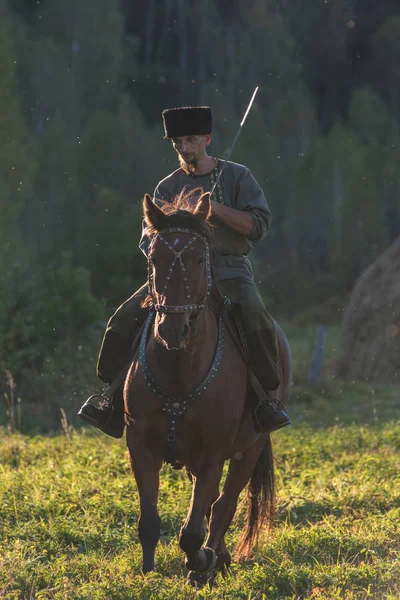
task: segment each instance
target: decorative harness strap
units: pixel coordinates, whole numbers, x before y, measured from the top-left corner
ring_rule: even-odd
[[[204,308],[208,298],[211,294],[212,288],[212,276],[209,244],[205,237],[192,230],[181,228],[170,228],[158,232],[153,238],[150,245],[148,255],[148,280],[149,294],[153,301],[153,306],[148,315],[139,346],[139,366],[148,386],[162,404],[163,410],[168,416],[168,427],[165,451],[165,461],[171,464],[174,469],[178,469],[183,466],[176,461],[176,435],[177,419],[186,413],[190,402],[199,397],[206,391],[217,373],[222,358],[224,339],[224,324],[223,315],[225,308],[225,303],[218,320],[218,337],[216,349],[212,364],[206,376],[200,385],[194,390],[179,397],[174,397],[166,393],[155,381],[147,363],[146,350],[150,332],[153,322],[156,313],[179,313],[199,311]],[[154,245],[158,238],[174,255],[168,271],[162,291],[159,295],[162,301],[164,301],[173,270],[178,263],[181,269],[186,297],[188,304],[175,306],[163,304],[157,301],[157,296],[152,275],[151,256]],[[186,270],[182,257],[183,253],[198,239],[203,242],[205,250],[206,290],[199,304],[191,302],[191,297]],[[179,252],[163,237],[168,233],[183,233],[190,234],[191,238],[186,242]]]
[[[146,356],[146,350],[149,336],[155,315],[154,310],[150,310],[146,321],[139,348],[139,365],[147,385],[163,405],[163,411],[168,414],[168,427],[165,451],[165,461],[169,463],[175,469],[179,469],[183,466],[176,461],[176,435],[177,419],[186,414],[190,402],[198,398],[206,391],[216,375],[222,359],[224,340],[224,322],[223,315],[225,308],[225,302],[218,321],[218,339],[215,353],[213,361],[207,374],[200,385],[194,390],[185,394],[180,397],[175,397],[168,394],[157,384],[149,368]]]
[[[188,229],[182,228],[169,228],[162,231],[155,235],[150,244],[148,255],[148,278],[149,294],[153,300],[154,309],[158,312],[166,313],[170,312],[177,313],[191,312],[195,310],[199,310],[205,306],[206,297],[211,295],[212,285],[210,251],[208,241],[201,235]],[[181,268],[186,296],[189,303],[185,305],[174,306],[162,304],[156,302],[156,292],[152,276],[151,263],[151,253],[157,239],[163,242],[166,247],[173,253],[174,257],[168,271],[163,289],[160,295],[164,299],[166,294],[172,273],[175,266],[178,262]],[[183,252],[193,244],[198,239],[202,240],[205,248],[206,280],[207,281],[206,292],[200,304],[190,303],[191,297],[189,287],[187,282],[186,269],[182,257]],[[193,236],[186,242],[180,251],[176,251],[174,247],[166,240],[163,234],[176,232],[181,233],[187,233]]]

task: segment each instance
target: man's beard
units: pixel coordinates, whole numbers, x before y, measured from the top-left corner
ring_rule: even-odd
[[[194,158],[189,162],[187,162],[180,154],[179,156],[179,163],[181,168],[188,174],[192,174],[196,171],[198,164],[198,159]]]

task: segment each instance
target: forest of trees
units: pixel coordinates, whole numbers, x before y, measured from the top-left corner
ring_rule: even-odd
[[[252,252],[259,283],[272,314],[294,316],[304,309],[347,294],[359,274],[400,234],[400,143],[400,9],[393,0],[373,4],[367,0],[134,0],[8,0],[0,0],[0,361],[5,387],[11,373],[21,397],[34,399],[82,393],[82,382],[92,371],[103,324],[114,309],[144,281],[144,261],[137,247],[141,224],[141,198],[176,166],[176,157],[163,135],[160,115],[164,107],[207,103],[213,108],[215,127],[211,154],[224,157],[256,84],[261,88],[232,159],[247,165],[265,190],[274,217],[270,236]]]

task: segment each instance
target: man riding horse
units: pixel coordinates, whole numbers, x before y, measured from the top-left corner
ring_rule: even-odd
[[[248,360],[253,376],[258,382],[258,400],[254,407],[254,423],[257,431],[270,432],[290,424],[290,420],[282,404],[272,398],[271,393],[279,384],[278,346],[274,321],[267,311],[254,281],[253,271],[248,255],[253,245],[266,236],[270,227],[271,215],[264,193],[250,171],[245,166],[209,156],[207,150],[212,138],[212,116],[210,108],[205,106],[166,109],[162,113],[165,135],[171,142],[178,155],[180,167],[160,182],[154,192],[154,202],[169,202],[184,190],[188,192],[197,188],[210,191],[217,182],[211,203],[211,218],[217,245],[216,273],[220,289],[230,300],[240,320],[248,349]],[[108,322],[99,357],[97,368],[98,377],[108,384],[112,383],[131,360],[133,342],[147,315],[148,308],[141,306],[149,291],[146,284],[120,306]],[[117,438],[122,437],[124,428],[123,387],[119,388],[99,406],[87,401],[79,411],[81,417],[107,434]],[[150,240],[143,233],[139,245],[146,256]],[[223,172],[218,180],[222,166]]]

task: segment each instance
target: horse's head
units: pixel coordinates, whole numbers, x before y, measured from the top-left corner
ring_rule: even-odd
[[[149,295],[156,313],[155,332],[168,349],[181,350],[190,335],[191,324],[199,312],[205,305],[212,286],[210,246],[212,234],[208,219],[210,212],[210,193],[203,193],[197,201],[196,190],[192,193],[181,195],[172,203],[164,203],[161,208],[154,204],[149,196],[145,195],[143,202],[144,218],[151,241],[148,254],[148,275]]]

